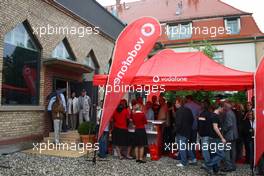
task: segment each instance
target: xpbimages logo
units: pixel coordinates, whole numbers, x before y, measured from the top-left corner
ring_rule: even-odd
[[[210,151],[212,153],[217,153],[215,152],[219,150],[222,151],[230,151],[232,148],[231,143],[217,143],[213,142],[209,143],[188,143],[186,144],[181,141],[177,143],[165,143],[164,147],[164,151],[168,151],[172,153],[176,152],[180,150],[195,150],[206,151]]]
[[[45,25],[47,26],[33,26],[33,33],[42,37],[46,35],[74,35],[78,37],[83,37],[86,35],[96,34],[96,35],[100,33],[99,27],[95,26],[96,27],[87,27],[79,26],[81,27],[71,26],[53,26],[49,24]]]
[[[39,151],[37,152],[42,153],[42,151],[51,151],[55,150],[59,151],[61,150],[74,151],[78,151],[79,153],[83,153],[89,151],[95,150],[98,151],[99,149],[99,143],[64,143],[53,143],[49,141],[46,143],[33,143],[33,151]]]
[[[119,93],[121,92],[125,93],[130,92],[132,93],[136,91],[137,92],[144,93],[147,95],[149,95],[151,93],[155,93],[159,92],[162,93],[166,91],[165,86],[166,85],[158,83],[162,80],[163,82],[164,80],[165,79],[160,79],[159,76],[154,76],[152,79],[152,80],[154,84],[150,85],[146,84],[147,85],[122,85],[124,84],[118,85],[113,85],[113,86],[109,84],[104,86],[99,85],[99,92],[104,93],[107,95],[108,94],[111,92]]]

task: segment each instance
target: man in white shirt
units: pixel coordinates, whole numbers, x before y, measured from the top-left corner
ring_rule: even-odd
[[[89,96],[85,94],[87,93],[86,92],[83,88],[82,93],[82,95],[80,96],[78,100],[79,102],[79,123],[80,125],[83,121],[83,119],[86,121],[90,121],[90,114],[91,100]]]
[[[76,129],[77,121],[77,115],[79,111],[79,102],[77,97],[76,96],[75,92],[72,92],[72,94],[70,98],[68,99],[67,110],[68,108],[69,121],[71,122],[69,122],[71,129],[71,130],[75,130]]]

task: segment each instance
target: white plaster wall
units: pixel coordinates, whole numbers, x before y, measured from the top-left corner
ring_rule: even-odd
[[[213,45],[219,50],[223,50],[224,54],[224,65],[231,68],[242,71],[247,71],[254,72],[256,69],[256,61],[255,48],[255,44],[253,43],[246,43],[244,44],[235,44],[217,45]],[[175,50],[177,52],[185,52],[196,51],[192,48],[188,47],[184,47],[182,48],[176,48],[172,49]]]

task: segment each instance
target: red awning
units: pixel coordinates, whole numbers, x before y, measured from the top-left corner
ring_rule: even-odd
[[[164,85],[167,90],[245,90],[252,89],[254,82],[253,73],[240,71],[229,68],[222,65],[216,62],[209,58],[201,52],[191,52],[177,53],[170,49],[166,49],[161,51],[155,55],[150,59],[143,64],[137,74],[133,81],[133,85],[157,85],[159,86]],[[106,85],[107,75],[95,75],[93,81],[94,85]]]

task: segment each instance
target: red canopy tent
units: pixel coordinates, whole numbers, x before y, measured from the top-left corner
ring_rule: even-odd
[[[209,58],[201,52],[189,52],[179,53],[172,51],[174,50],[166,49],[161,51],[150,59],[145,62],[141,67],[133,80],[133,85],[158,85],[156,86],[164,85],[166,90],[235,90],[246,90],[253,89],[254,85],[254,74],[249,72],[243,72],[228,68],[216,62]],[[107,80],[107,75],[95,75],[93,81],[94,85],[105,85]]]

